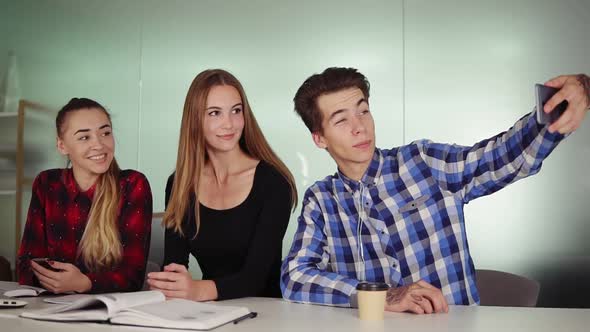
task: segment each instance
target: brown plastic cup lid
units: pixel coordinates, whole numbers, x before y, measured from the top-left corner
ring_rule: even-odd
[[[374,282],[361,282],[357,285],[356,289],[360,291],[384,291],[389,289],[389,287],[386,283]]]

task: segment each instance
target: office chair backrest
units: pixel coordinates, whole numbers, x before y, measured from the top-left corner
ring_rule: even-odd
[[[149,286],[147,283],[147,277],[148,273],[153,272],[158,272],[161,270],[160,266],[156,263],[152,261],[148,261],[146,266],[146,270],[145,275],[144,282],[142,290],[149,290]]]
[[[537,281],[521,276],[505,272],[492,270],[476,270],[476,282],[480,298],[480,304],[484,306],[503,306],[526,307],[532,307],[536,306],[537,301],[540,289],[540,285]]]

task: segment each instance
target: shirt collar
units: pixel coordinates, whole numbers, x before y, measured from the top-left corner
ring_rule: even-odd
[[[366,187],[371,187],[377,184],[378,179],[381,175],[382,168],[383,164],[383,157],[381,151],[375,147],[375,150],[372,159],[367,168],[360,181]],[[345,187],[348,191],[353,192],[358,190],[360,185],[358,181],[351,179],[345,175],[338,169],[337,175],[343,182]]]
[[[96,187],[96,183],[91,186],[88,190],[84,191],[80,191],[80,190],[76,182],[74,177],[72,168],[67,168],[63,170],[62,178],[69,198],[72,202],[78,195],[83,195],[92,200]]]

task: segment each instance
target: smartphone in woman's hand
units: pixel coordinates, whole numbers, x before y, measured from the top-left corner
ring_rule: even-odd
[[[62,270],[59,270],[51,266],[48,261],[49,261],[49,258],[32,258],[31,260],[45,268],[52,271],[56,272],[60,272]]]

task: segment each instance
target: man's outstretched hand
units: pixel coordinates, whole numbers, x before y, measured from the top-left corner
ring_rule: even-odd
[[[558,132],[562,134],[570,133],[576,130],[582,122],[590,106],[590,76],[583,74],[577,75],[562,75],[547,81],[544,85],[560,89],[545,105],[543,111],[549,113],[564,100],[568,100],[568,106],[565,112],[561,115],[559,119],[549,126],[548,130],[551,132]]]

